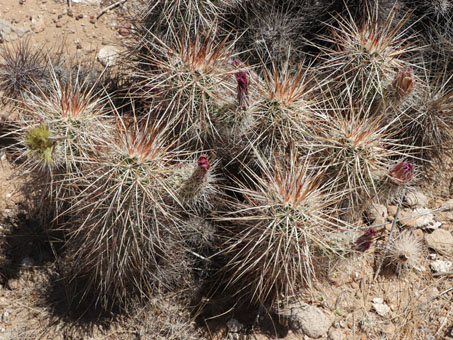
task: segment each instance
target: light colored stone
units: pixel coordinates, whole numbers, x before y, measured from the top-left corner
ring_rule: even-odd
[[[453,211],[449,210],[445,211],[440,211],[436,212],[435,217],[437,221],[447,222],[449,221],[453,221]]]
[[[443,224],[441,228],[453,234],[453,224],[451,223],[447,223]]]
[[[381,204],[373,204],[368,208],[367,213],[368,216],[373,224],[384,224],[388,216],[387,207]]]
[[[46,26],[45,20],[43,15],[35,15],[37,16],[33,16],[31,20],[31,29],[32,29],[34,33],[39,33],[45,30]]]
[[[394,214],[395,216],[397,210],[397,206],[395,205],[391,205],[387,207],[388,215],[392,217],[394,217]]]
[[[288,306],[284,314],[288,315],[289,319],[292,324],[294,329],[302,330],[303,333],[312,338],[318,338],[326,334],[334,320],[333,314],[332,316],[327,315],[318,308],[304,303],[299,303]]]
[[[97,57],[98,61],[104,66],[106,67],[110,67],[115,65],[118,57],[119,55],[119,49],[113,46],[108,45],[100,49],[100,50]]]
[[[414,211],[413,211],[409,209],[401,209],[398,216],[398,219],[401,220],[400,222],[402,226],[409,228],[415,228],[417,218],[413,217],[409,218],[409,217],[414,215]]]
[[[384,302],[383,298],[380,298],[376,297],[378,298],[373,298],[373,303],[379,304],[383,304]]]
[[[388,321],[380,325],[380,331],[384,334],[393,335],[395,334],[396,328],[394,324],[392,322]]]
[[[241,323],[237,320],[233,318],[228,321],[226,325],[230,333],[239,333],[243,328],[243,324]]]
[[[421,192],[417,190],[418,191],[414,191],[408,192],[405,196],[405,201],[409,206],[414,207],[418,207],[422,208],[427,207],[429,202],[429,198]]]
[[[413,210],[409,209],[401,209],[398,218],[403,226],[409,228],[418,228],[433,229],[431,230],[438,229],[442,224],[442,222],[436,222],[432,213],[428,213],[431,211],[425,208],[418,208]],[[424,213],[424,215],[416,217],[409,217],[412,216],[419,215]]]
[[[372,305],[377,314],[383,317],[385,317],[390,311],[390,307],[386,304],[384,302],[382,298],[374,298],[373,301]]]
[[[10,313],[6,311],[2,313],[1,320],[3,322],[8,322],[9,320]]]
[[[414,215],[427,213],[426,214],[427,215],[423,215],[416,218],[415,225],[416,228],[422,228],[433,229],[433,230],[438,228],[443,224],[440,222],[436,222],[432,213],[428,213],[431,210],[424,208],[418,208],[413,211]]]
[[[451,261],[447,261],[437,260],[430,263],[430,268],[431,268],[433,272],[440,273],[445,273],[450,271],[453,266],[453,264]]]
[[[446,201],[443,204],[444,207],[445,205],[448,209],[453,210],[453,199],[450,199]]]
[[[77,4],[91,5],[96,6],[100,6],[101,2],[101,0],[72,0],[72,3]]]
[[[414,229],[412,232],[417,239],[417,240],[422,241],[424,237],[424,234],[422,230],[418,229]]]
[[[26,34],[30,32],[30,28],[23,28],[15,26],[11,24],[7,21],[2,19],[0,19],[0,35],[4,41],[9,42],[16,40],[22,37]]]
[[[331,328],[329,331],[328,336],[329,339],[332,340],[342,340],[346,339],[346,337],[343,331],[340,329]]]
[[[432,299],[438,296],[440,292],[439,291],[436,287],[431,287],[426,290],[426,296],[428,300]]]
[[[436,229],[430,234],[425,234],[425,240],[429,248],[433,249],[438,252],[448,254],[453,254],[453,238],[452,234],[448,231],[443,229]]]

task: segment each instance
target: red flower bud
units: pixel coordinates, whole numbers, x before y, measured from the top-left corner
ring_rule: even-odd
[[[393,180],[399,184],[404,184],[409,182],[412,180],[414,171],[414,166],[412,163],[406,162],[400,162],[389,171],[389,175],[391,176]]]
[[[370,248],[373,242],[376,235],[376,230],[373,228],[369,228],[366,232],[357,239],[354,244],[354,250],[364,252]]]
[[[249,80],[248,80],[246,72],[242,71],[238,71],[235,75],[237,83],[237,94],[238,104],[241,109],[245,109],[247,107],[248,103],[248,92]],[[232,65],[236,67],[239,66],[243,66],[242,62],[238,59],[234,59]]]
[[[198,167],[203,169],[207,171],[209,170],[210,166],[209,159],[208,161],[209,156],[207,155],[203,155],[199,157],[198,162]]]

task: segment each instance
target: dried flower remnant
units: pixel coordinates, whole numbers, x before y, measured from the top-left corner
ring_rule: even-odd
[[[52,163],[52,155],[53,143],[51,139],[51,135],[49,130],[45,125],[41,125],[28,130],[25,137],[25,143],[29,149],[32,154],[37,154],[39,157],[41,159],[48,163]]]
[[[237,82],[237,96],[238,104],[240,109],[246,109],[248,105],[248,92],[249,80],[248,80],[246,72],[242,71],[238,71],[235,75]],[[236,67],[243,65],[243,63],[238,59],[234,59],[232,65]]]
[[[416,267],[419,263],[422,257],[422,249],[421,245],[419,241],[411,231],[405,231],[391,243],[389,247],[389,253],[387,256],[391,264],[395,265],[397,273],[400,274],[404,270],[410,269]]]
[[[370,228],[354,242],[354,246],[353,249],[357,251],[364,252],[370,248],[373,242],[377,232],[374,228]]]
[[[406,162],[400,162],[390,170],[389,175],[390,175],[392,180],[398,184],[405,184],[411,181],[413,177],[414,170],[414,166],[412,163]]]
[[[413,72],[413,70],[409,68],[403,70],[398,72],[393,82],[393,86],[399,96],[405,96],[410,94],[413,90],[415,86],[415,80]]]

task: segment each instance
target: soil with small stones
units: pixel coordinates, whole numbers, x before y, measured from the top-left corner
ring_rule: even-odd
[[[383,246],[396,207],[387,207],[388,213],[386,231],[379,236],[375,245],[365,253],[346,259],[330,270],[328,280],[304,294],[304,302],[316,306],[334,319],[330,331],[319,339],[391,339],[407,334],[407,340],[418,329],[418,339],[447,339],[453,328],[453,290],[447,290],[453,286],[453,277],[450,273],[439,275],[431,272],[430,263],[435,260],[453,261],[453,252],[439,253],[427,248],[424,237],[433,231],[428,228],[419,228],[415,234],[424,245],[423,258],[417,269],[397,274],[386,267],[374,283],[373,278],[376,265],[375,247]],[[71,318],[64,304],[53,247],[38,220],[29,215],[14,169],[2,151],[0,146],[0,233],[2,247],[0,254],[0,340],[25,339],[154,339],[153,335],[142,331],[146,327],[137,323],[137,319],[119,318],[108,323],[100,321],[94,322]],[[58,48],[65,42],[64,53],[73,58],[95,58],[103,46],[112,45],[120,48],[130,26],[121,15],[128,9],[121,6],[97,18],[99,11],[114,2],[94,1],[89,4],[73,0],[71,10],[66,2],[50,0],[0,0],[0,19],[5,20],[15,27],[30,29],[25,36],[35,48]],[[453,196],[451,189],[453,166],[435,175],[435,183],[425,183],[419,189],[429,198],[423,208],[434,209],[444,206]],[[234,333],[225,323],[210,330],[202,330],[209,339],[265,339],[272,336],[262,333],[259,329]],[[441,228],[453,234],[453,212],[449,210],[433,212],[434,220],[442,223]],[[382,298],[383,303],[389,307],[389,312],[383,316],[378,315],[372,301],[377,298]],[[309,339],[304,334],[287,330],[278,335],[287,339]],[[3,37],[0,49],[18,41],[7,41]],[[0,115],[8,116],[8,107],[0,107]],[[405,211],[409,216],[414,213],[414,207],[407,207]],[[404,229],[416,229],[409,223],[404,223]],[[234,315],[240,322],[242,316]]]

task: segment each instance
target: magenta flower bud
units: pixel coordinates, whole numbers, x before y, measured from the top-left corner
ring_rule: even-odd
[[[181,186],[180,192],[181,198],[185,201],[189,200],[189,201],[193,199],[201,189],[204,183],[206,183],[208,179],[207,174],[210,168],[210,163],[208,159],[210,157],[207,155],[201,155],[197,161],[197,166],[192,173],[190,177],[184,182],[182,188]]]
[[[415,80],[413,72],[413,70],[409,68],[406,69],[398,72],[393,82],[393,85],[399,95],[402,96],[407,95],[411,93],[415,86]]]
[[[399,184],[405,184],[411,181],[413,177],[414,170],[414,166],[412,163],[406,162],[400,162],[389,171],[389,174],[393,180]]]
[[[197,167],[192,174],[189,182],[196,186],[199,185],[204,182],[206,174],[210,168],[210,164],[208,159],[208,155],[201,155],[198,159],[197,163]]]
[[[203,155],[199,157],[198,162],[198,167],[203,169],[207,171],[209,170],[210,166],[209,159],[208,161],[209,156],[207,155]]]
[[[237,96],[238,104],[241,109],[246,109],[248,105],[248,92],[249,80],[248,80],[246,72],[242,71],[238,71],[235,75],[237,83]],[[236,67],[242,66],[244,64],[238,59],[234,59],[232,65]]]
[[[354,250],[364,252],[370,248],[373,242],[377,232],[374,228],[369,228],[366,232],[357,239],[354,244]]]

